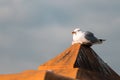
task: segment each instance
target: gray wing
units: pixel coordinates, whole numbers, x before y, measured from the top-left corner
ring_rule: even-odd
[[[85,38],[92,43],[98,42],[98,40],[94,35],[92,32],[86,31],[85,34]]]

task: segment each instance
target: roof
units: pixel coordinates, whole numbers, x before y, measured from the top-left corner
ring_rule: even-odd
[[[64,51],[54,58],[42,64],[38,67],[38,70],[29,70],[21,73],[4,75],[0,75],[0,80],[120,80],[120,76],[107,65],[96,53],[91,47],[79,44],[76,44],[72,45]]]
[[[89,78],[85,80],[120,80],[120,79],[119,75],[110,68],[96,53],[90,46],[88,46],[77,44],[73,44],[75,45],[72,45],[67,49],[54,58],[41,65],[40,65],[38,69],[41,70],[51,70],[56,74],[68,77],[78,79],[82,79],[83,77],[83,80],[84,80],[84,76],[85,78]]]

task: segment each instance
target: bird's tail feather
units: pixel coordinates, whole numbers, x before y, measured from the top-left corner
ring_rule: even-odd
[[[104,39],[99,39],[92,44],[102,44],[104,40],[105,41],[107,40]]]
[[[104,43],[102,42],[107,40],[104,39],[98,39],[98,44]]]
[[[99,41],[107,41],[104,39],[99,39]]]

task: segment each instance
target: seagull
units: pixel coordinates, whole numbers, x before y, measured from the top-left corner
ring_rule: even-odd
[[[103,43],[104,40],[105,42],[105,39],[99,39],[96,37],[95,37],[93,33],[89,31],[84,31],[86,32],[81,31],[80,28],[78,28],[74,29],[74,31],[72,32],[73,38],[72,45],[76,43],[78,43],[86,45],[91,46],[95,44],[99,44]]]

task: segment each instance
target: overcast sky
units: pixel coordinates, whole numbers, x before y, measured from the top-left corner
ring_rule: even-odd
[[[104,38],[108,41],[104,42],[104,44],[100,45],[95,45],[92,47],[97,54],[113,69],[119,74],[120,74],[120,53],[119,48],[120,50],[120,46],[119,40],[120,42],[120,36],[119,32],[120,28],[120,0],[0,0],[0,74],[15,73],[21,72],[25,70],[33,69],[37,69],[39,65],[50,59],[54,57],[65,50],[66,48],[70,47],[72,40],[72,35],[71,33],[73,29],[77,27],[81,28],[81,30],[86,31],[91,31],[97,36],[100,38]]]

